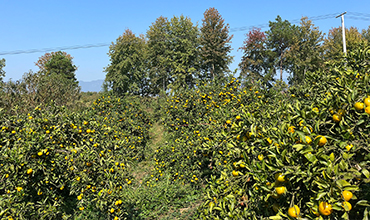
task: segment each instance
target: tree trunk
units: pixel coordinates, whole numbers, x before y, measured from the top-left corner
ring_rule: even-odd
[[[282,54],[280,57],[280,81],[282,81],[282,72],[283,74],[282,65]]]
[[[212,71],[211,69],[212,76],[212,80],[214,80],[214,64],[212,64]]]

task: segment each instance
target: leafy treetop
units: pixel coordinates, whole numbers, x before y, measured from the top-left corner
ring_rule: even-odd
[[[229,72],[228,66],[232,60],[232,56],[228,55],[232,49],[230,44],[233,37],[233,35],[229,35],[229,24],[225,24],[224,20],[217,10],[218,9],[212,8],[208,8],[204,13],[204,17],[202,20],[202,26],[200,29],[201,33],[200,42],[200,53],[202,65],[202,69],[205,73],[205,78],[210,78],[214,79],[216,75],[217,76],[221,75],[225,72]]]

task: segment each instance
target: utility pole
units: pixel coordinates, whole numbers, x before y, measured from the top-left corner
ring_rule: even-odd
[[[342,28],[342,32],[343,46],[343,51],[345,56],[346,54],[346,44],[345,33],[344,18],[344,14],[346,14],[346,12],[345,12],[337,16],[336,17],[336,18],[341,17]]]

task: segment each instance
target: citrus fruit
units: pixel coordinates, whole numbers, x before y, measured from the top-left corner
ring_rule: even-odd
[[[322,146],[326,144],[327,142],[327,141],[326,137],[320,135],[320,136],[317,137],[320,138],[318,144],[320,146]]]
[[[346,148],[349,152],[350,150],[353,146],[353,144],[349,144],[351,145],[347,145]]]
[[[356,110],[362,110],[364,107],[364,103],[360,102],[356,102],[354,106]]]
[[[286,187],[284,186],[280,186],[282,187],[276,187],[275,190],[278,195],[281,195],[285,193],[286,189]]]
[[[334,114],[333,116],[333,120],[336,122],[340,122],[342,120],[342,116],[339,114]]]
[[[307,136],[305,137],[306,141],[307,144],[311,144],[312,142],[312,141],[311,137]]]
[[[321,202],[319,205],[319,212],[323,215],[327,216],[329,215],[333,212],[332,205],[326,202]]]
[[[289,208],[288,210],[288,214],[290,217],[297,218],[299,216],[300,212],[300,208],[296,205],[293,205],[295,206]]]
[[[368,106],[365,108],[365,112],[369,115],[370,115],[370,106]]]
[[[349,212],[352,208],[352,207],[351,203],[350,203],[346,201],[342,203],[342,207],[346,210],[348,209]]]
[[[370,106],[370,99],[368,96],[366,99],[365,97],[364,103],[366,106]]]
[[[261,162],[262,161],[264,157],[261,153],[259,156],[258,154],[258,158]]]
[[[353,196],[352,192],[346,190],[342,192],[342,195],[345,201],[349,201]]]
[[[233,170],[232,173],[233,176],[238,176],[239,175],[237,171]]]
[[[275,174],[275,180],[281,182],[285,182],[285,176],[280,173],[276,173],[278,174]]]

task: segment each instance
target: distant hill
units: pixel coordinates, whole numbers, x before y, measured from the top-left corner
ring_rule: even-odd
[[[83,81],[79,81],[79,85],[81,86],[81,92],[100,92],[102,89],[102,87],[104,80],[95,80],[93,81],[87,82]]]

